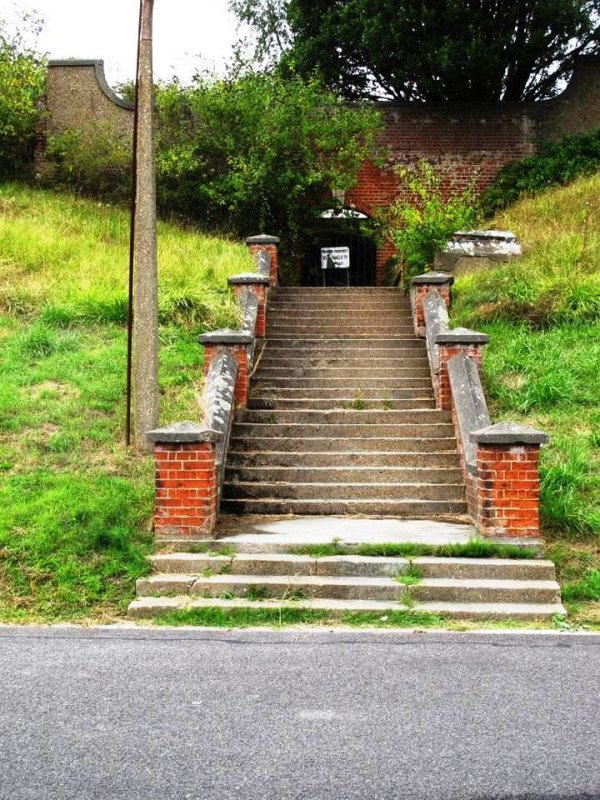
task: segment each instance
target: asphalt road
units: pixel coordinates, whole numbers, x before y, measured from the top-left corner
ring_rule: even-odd
[[[423,800],[600,798],[600,636],[549,635],[332,632],[206,631],[198,629],[70,629],[0,628],[0,797],[5,800],[75,799],[176,800],[362,799]]]

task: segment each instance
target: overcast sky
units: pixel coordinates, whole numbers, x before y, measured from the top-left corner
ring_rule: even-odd
[[[39,41],[40,49],[54,59],[75,58],[102,58],[105,62],[105,70],[109,84],[134,78],[139,0],[0,0],[0,17],[14,20],[19,11],[36,10],[44,20],[44,28]],[[155,76],[166,80],[175,74],[183,80],[188,80],[200,66],[222,70],[225,63],[230,57],[236,36],[236,19],[227,9],[227,0],[155,0]]]

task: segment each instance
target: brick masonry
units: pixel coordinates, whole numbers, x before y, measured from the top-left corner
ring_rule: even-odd
[[[477,450],[477,473],[475,485],[477,514],[476,518],[477,526],[481,532],[488,535],[514,537],[538,537],[540,530],[539,496],[540,492],[539,463],[539,445],[480,445]]]
[[[270,256],[270,286],[274,287],[278,285],[278,249],[276,244],[249,244],[248,246],[251,253],[255,255],[261,252],[267,252]]]
[[[238,370],[235,389],[235,403],[238,408],[246,408],[248,400],[249,386],[249,363],[251,347],[245,344],[212,344],[206,343],[204,346],[204,374],[207,375],[213,358],[217,357],[222,351],[231,354],[236,360],[238,364]]]
[[[218,502],[218,491],[215,461],[215,442],[169,443],[157,442],[155,446],[155,529],[157,537],[166,539],[173,538],[210,538],[216,522]]]

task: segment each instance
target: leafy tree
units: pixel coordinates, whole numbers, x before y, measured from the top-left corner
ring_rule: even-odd
[[[328,86],[348,98],[385,98],[397,100],[525,101],[554,96],[579,54],[600,52],[598,20],[600,0],[404,0],[400,3],[395,0],[230,0],[239,17],[257,31],[257,55],[263,57],[270,50],[281,54],[281,68],[305,75],[317,73]]]
[[[248,74],[235,80],[210,81],[199,78],[193,87],[183,88],[175,82],[158,88],[157,101],[159,110],[158,173],[159,204],[164,208],[198,220],[208,228],[227,228],[239,234],[255,233],[259,229],[278,233],[288,250],[298,250],[305,231],[310,228],[316,212],[329,192],[349,189],[354,183],[360,166],[374,151],[374,140],[380,128],[379,114],[371,108],[352,108],[322,89],[316,80],[288,79],[266,74]]]
[[[0,18],[0,177],[14,177],[23,174],[32,155],[37,123],[40,115],[38,103],[44,91],[45,69],[42,57],[27,42],[32,39],[35,43],[41,24],[39,18],[34,15],[22,15],[18,31],[12,31],[6,21]]]

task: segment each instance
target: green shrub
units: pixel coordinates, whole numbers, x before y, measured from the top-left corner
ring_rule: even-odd
[[[485,192],[482,198],[482,208],[485,215],[490,217],[497,211],[505,208],[525,196],[537,193],[551,186],[564,185],[579,176],[593,173],[600,168],[600,128],[589,133],[565,136],[560,142],[547,142],[541,145],[536,154],[504,167],[499,173],[495,181]]]
[[[131,185],[131,140],[118,134],[110,123],[97,123],[92,134],[78,130],[70,130],[48,137],[46,154],[53,167],[51,180],[55,187],[74,187],[80,192],[103,200],[122,201],[130,197]]]
[[[435,251],[445,244],[455,231],[473,226],[478,218],[479,211],[474,192],[474,184],[460,191],[452,180],[449,185],[445,185],[442,175],[427,161],[421,160],[413,169],[403,168],[396,171],[407,196],[402,196],[396,199],[390,208],[381,218],[383,236],[392,240],[399,254],[400,269],[405,280],[429,268],[433,262]]]
[[[27,172],[33,153],[36,130],[40,114],[38,103],[44,92],[45,70],[43,59],[25,42],[30,35],[35,39],[40,29],[40,21],[34,14],[24,14],[21,18],[18,31],[11,33],[6,22],[0,18],[0,177],[9,178],[21,177]]]
[[[350,189],[365,158],[374,154],[374,139],[381,125],[379,112],[367,107],[350,107],[322,89],[318,82],[293,78],[286,80],[267,74],[248,74],[231,81],[198,78],[192,86],[182,87],[177,81],[157,86],[157,200],[160,214],[194,221],[207,230],[243,235],[261,230],[274,231],[281,237],[283,250],[298,252],[305,230],[312,227],[315,211],[331,191]],[[129,192],[129,144],[105,127],[98,127],[93,133],[70,131],[50,139],[48,154],[55,168],[55,182],[106,200],[121,201]]]

